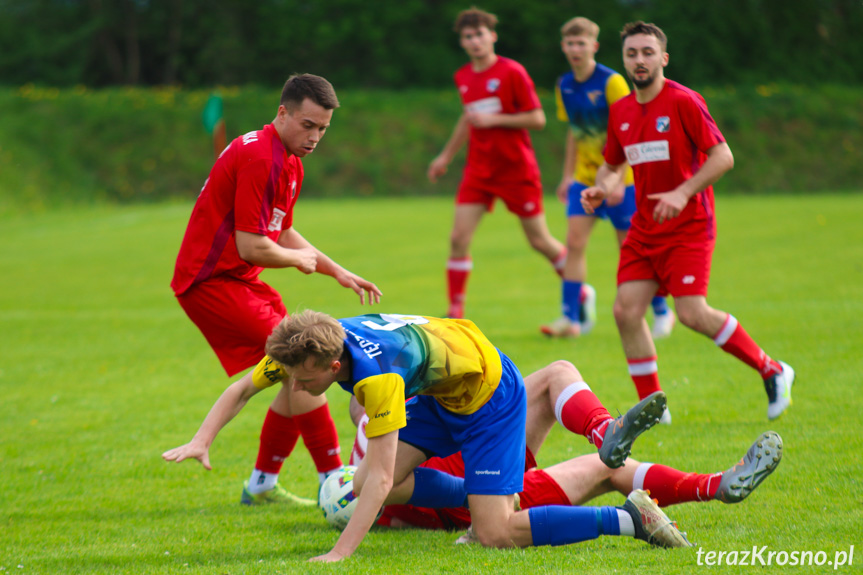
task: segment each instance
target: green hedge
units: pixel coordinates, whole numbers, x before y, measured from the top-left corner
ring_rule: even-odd
[[[0,213],[37,210],[70,203],[115,202],[144,202],[174,198],[191,201],[202,186],[213,160],[212,142],[202,126],[201,112],[210,92],[173,89],[110,89],[94,91],[83,88],[58,89],[28,86],[0,90]],[[717,184],[718,193],[759,192],[809,192],[815,190],[858,190],[863,179],[863,89],[839,86],[804,87],[767,85],[699,88],[736,156],[736,168]],[[304,196],[453,194],[460,175],[462,154],[439,184],[431,185],[425,178],[426,167],[448,138],[460,109],[456,91],[376,91],[346,90],[339,92],[342,107],[336,111],[331,128],[319,149],[304,161],[307,173]],[[274,118],[278,91],[250,88],[221,88],[229,138],[260,127]],[[548,90],[540,92],[549,121],[545,131],[532,134],[547,191],[552,192],[559,180],[566,126],[555,120],[553,98]]]

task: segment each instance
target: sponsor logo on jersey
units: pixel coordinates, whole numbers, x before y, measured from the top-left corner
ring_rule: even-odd
[[[669,131],[670,127],[670,118],[667,116],[661,116],[656,118],[656,128],[657,132],[661,133],[665,133]]]
[[[389,416],[391,413],[390,409],[386,411],[381,413],[376,414],[374,417],[375,419],[382,418]]]
[[[501,113],[503,108],[501,100],[497,97],[488,97],[471,102],[465,105],[465,110],[469,112],[485,114]]]
[[[667,140],[658,140],[645,142],[629,145],[624,148],[629,166],[634,166],[645,163],[664,161],[670,160],[669,149],[669,144]]]
[[[501,83],[500,79],[492,78],[487,81],[486,88],[488,92],[493,93],[498,89]]]
[[[475,470],[475,474],[478,475],[499,475],[501,474],[500,470]]]
[[[598,100],[604,93],[602,90],[592,90],[587,92],[587,96],[591,102],[591,104],[595,106]]]
[[[276,231],[281,230],[282,221],[287,213],[277,208],[274,209],[271,220],[268,226],[268,231]]]
[[[464,85],[460,85],[458,88],[460,93],[463,94],[465,94],[468,90],[468,86]]]
[[[620,129],[622,132],[628,131],[630,125],[628,122],[624,122],[625,123],[621,124]]]
[[[354,338],[359,346],[367,356],[369,360],[382,354],[380,350],[380,344],[367,340],[345,328],[346,333]]]
[[[253,131],[246,134],[242,136],[243,144],[244,145],[246,145],[257,141],[258,140],[257,135],[257,133]]]
[[[291,186],[291,193],[290,195],[292,200],[295,197],[297,188],[297,184],[296,180],[293,180]]]

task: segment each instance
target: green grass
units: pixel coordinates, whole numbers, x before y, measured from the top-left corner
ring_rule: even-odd
[[[695,550],[661,551],[617,537],[567,547],[501,551],[453,547],[454,533],[374,530],[349,562],[336,566],[308,565],[305,559],[328,551],[338,536],[315,509],[240,508],[240,486],[253,466],[260,426],[273,392],[261,393],[221,434],[211,449],[212,473],[194,463],[166,464],[159,454],[188,440],[219,393],[229,382],[206,343],[175,302],[167,285],[191,205],[165,204],[120,208],[76,208],[0,220],[0,435],[0,573],[257,573],[696,572],[696,550],[745,550],[764,545],[775,551],[842,551],[856,545],[856,569],[863,560],[860,431],[863,316],[863,196],[822,194],[815,196],[719,197],[719,235],[709,302],[734,314],[767,352],[794,365],[798,375],[793,408],[777,422],[767,423],[765,395],[757,375],[701,336],[682,329],[658,344],[661,376],[674,416],[674,426],[653,429],[636,443],[634,457],[702,473],[723,470],[739,458],[761,431],[775,428],[785,439],[785,458],[778,470],[750,499],[740,505],[688,504],[669,509],[697,546]],[[483,223],[476,237],[468,314],[527,373],[561,357],[574,362],[610,410],[625,410],[635,399],[611,313],[616,255],[610,226],[598,225],[590,249],[590,279],[599,292],[599,322],[592,336],[577,342],[548,341],[538,335],[537,325],[558,315],[558,281],[545,262],[528,250],[514,219],[501,208]],[[298,229],[323,250],[384,289],[383,312],[438,315],[444,312],[444,266],[452,200],[437,198],[314,200],[307,197],[298,205]],[[341,316],[363,313],[355,297],[328,278],[272,269],[263,276],[284,294],[289,310],[308,307]],[[302,445],[286,464],[281,480],[293,491],[312,497],[318,481]],[[586,441],[556,428],[538,459],[545,466],[591,450]],[[353,442],[345,393],[334,389],[328,393],[345,452]],[[563,210],[549,198],[550,225],[562,237]],[[600,497],[600,504],[620,504],[620,495]],[[737,573],[742,567],[712,567],[711,572]],[[814,568],[784,568],[781,572],[811,572]]]

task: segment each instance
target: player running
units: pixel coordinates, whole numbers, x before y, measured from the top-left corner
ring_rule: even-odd
[[[636,91],[618,101],[610,109],[604,163],[597,172],[596,185],[582,191],[582,205],[587,213],[593,213],[619,184],[628,163],[633,169],[636,186],[636,212],[622,248],[617,277],[618,288],[614,313],[630,373],[640,398],[660,390],[656,351],[644,315],[653,295],[670,293],[674,297],[676,313],[682,324],[713,339],[716,345],[759,372],[768,396],[768,419],[778,418],[791,403],[791,390],[795,375],[790,365],[771,358],[757,345],[734,316],[709,306],[706,297],[716,236],[716,223],[712,184],[734,166],[733,154],[699,94],[663,76],[669,59],[666,36],[659,27],[639,21],[625,25],[622,32],[624,67]],[[670,424],[669,411],[663,419]]]
[[[461,46],[471,61],[455,72],[454,79],[462,101],[464,110],[443,150],[430,164],[427,174],[432,183],[444,174],[457,152],[467,142],[468,148],[463,177],[458,189],[447,269],[449,305],[447,316],[454,318],[463,318],[467,284],[473,265],[470,252],[472,238],[484,214],[492,211],[496,199],[500,198],[519,219],[530,246],[548,259],[560,274],[566,258],[565,247],[549,233],[543,209],[543,198],[540,174],[528,130],[540,130],[545,127],[546,118],[532,81],[523,66],[513,60],[495,54],[497,18],[492,14],[474,8],[460,12],[454,28],[459,33]]]
[[[575,17],[561,27],[561,47],[571,67],[571,71],[561,76],[555,87],[558,120],[569,122],[567,134],[562,179],[557,189],[558,198],[567,205],[566,264],[563,271],[562,294],[562,316],[550,324],[541,327],[542,333],[554,337],[575,337],[588,334],[596,322],[596,291],[587,281],[586,248],[597,217],[611,221],[621,245],[626,236],[635,207],[635,192],[631,169],[627,168],[624,180],[592,214],[587,214],[580,203],[581,191],[594,184],[597,170],[603,162],[602,151],[605,144],[609,106],[630,92],[623,76],[596,61],[595,56],[599,48],[599,26],[587,18]],[[657,339],[669,336],[675,319],[663,296],[654,296],[652,303],[654,317],[652,336]]]

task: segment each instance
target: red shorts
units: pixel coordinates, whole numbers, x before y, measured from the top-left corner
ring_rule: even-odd
[[[714,241],[688,243],[665,245],[659,244],[655,245],[645,244],[627,237],[621,249],[617,278],[617,286],[630,281],[647,280],[655,281],[660,285],[656,295],[671,295],[675,297],[707,295],[713,250],[715,245]]]
[[[265,344],[274,327],[287,313],[280,294],[268,285],[259,280],[242,281],[231,278],[217,277],[198,284],[177,298],[182,308],[203,334],[229,376],[233,375],[258,363],[265,354]]]
[[[483,204],[491,213],[496,198],[500,198],[505,204],[510,212],[520,217],[531,217],[543,214],[543,192],[541,183],[539,179],[504,183],[474,178],[466,175],[460,184],[456,198],[456,204]]]

